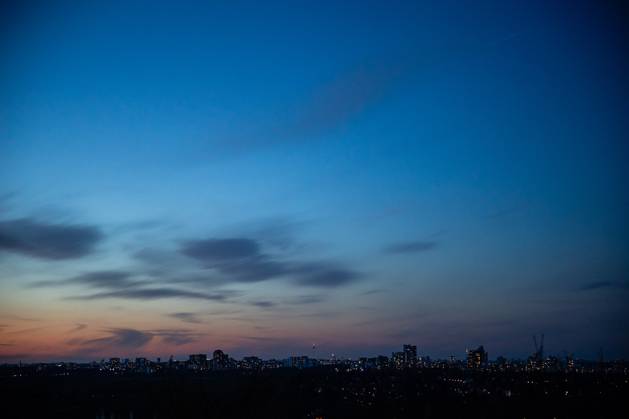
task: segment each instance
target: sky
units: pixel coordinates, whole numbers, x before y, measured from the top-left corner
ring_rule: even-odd
[[[544,334],[547,353],[590,358],[629,358],[629,275],[629,108],[627,12],[620,6],[598,2],[254,2],[59,2],[2,2],[0,40],[0,362],[98,360],[112,356],[184,357],[220,348],[235,357],[251,355],[280,358],[293,355],[353,357],[389,354],[405,343],[417,344],[419,355],[464,358],[466,349],[483,344],[491,356],[526,357],[534,351],[532,335]]]

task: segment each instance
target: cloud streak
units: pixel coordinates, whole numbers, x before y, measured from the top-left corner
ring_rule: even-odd
[[[67,341],[68,345],[77,346],[81,348],[80,352],[87,353],[99,352],[105,349],[126,350],[139,348],[143,347],[156,338],[160,339],[165,343],[172,344],[178,346],[194,342],[199,338],[200,334],[189,330],[140,330],[128,328],[113,328],[106,330],[108,336],[90,339],[81,339],[75,338]]]
[[[592,291],[602,289],[612,288],[629,289],[629,284],[625,282],[619,281],[594,281],[582,285],[578,290],[585,291]]]
[[[271,301],[267,301],[264,300],[260,301],[255,301],[251,302],[252,305],[261,308],[271,308],[276,306],[277,304]]]
[[[87,324],[79,323],[75,325],[75,326],[71,331],[70,329],[70,333],[73,333],[78,332],[87,328],[88,326]]]
[[[153,300],[173,298],[181,298],[196,299],[216,301],[224,301],[234,293],[228,292],[223,292],[207,293],[191,291],[173,288],[136,288],[131,289],[103,292],[86,295],[65,297],[68,300],[94,300],[115,298],[137,300]]]
[[[194,290],[189,290],[164,286],[165,282],[131,280],[135,273],[124,271],[97,271],[83,274],[64,280],[54,280],[40,281],[29,284],[30,287],[52,287],[74,285],[80,285],[90,288],[100,289],[104,291],[85,295],[77,295],[65,297],[66,300],[93,300],[113,298],[137,300],[153,300],[169,298],[180,298],[199,299],[217,301],[224,301],[229,297],[238,294],[234,291],[223,290],[210,293],[206,293]],[[185,283],[185,281],[170,281],[174,283]]]
[[[300,285],[315,287],[337,287],[349,284],[359,279],[360,275],[356,272],[332,265],[320,264],[314,265],[306,265],[301,269],[302,274],[294,281]]]
[[[229,281],[247,283],[264,281],[286,277],[290,277],[296,285],[316,287],[336,287],[348,284],[360,278],[361,274],[335,263],[327,261],[310,262],[300,261],[287,261],[262,253],[259,244],[256,240],[248,238],[231,238],[223,239],[211,238],[203,240],[191,240],[184,243],[180,252],[201,262],[207,269],[215,269]]]
[[[139,330],[123,328],[108,329],[109,334],[108,336],[99,338],[84,340],[78,339],[71,339],[68,343],[72,345],[75,345],[96,350],[103,348],[139,348],[144,346],[153,339],[153,333],[145,332]]]
[[[199,333],[188,330],[157,330],[149,332],[154,336],[159,337],[164,343],[168,343],[177,346],[183,345],[197,341],[200,336]]]
[[[432,250],[437,246],[437,242],[433,241],[413,241],[407,242],[396,243],[388,246],[384,248],[384,252],[390,254],[400,254],[419,253],[428,251]]]
[[[104,237],[100,230],[95,226],[81,225],[53,224],[38,221],[31,218],[21,218],[16,220],[0,221],[0,250],[21,254],[26,256],[50,260],[76,259],[88,255],[94,251],[95,247]]]
[[[188,323],[201,323],[201,321],[198,317],[197,313],[187,312],[177,312],[175,313],[171,313],[167,315],[171,317]]]
[[[48,287],[74,285],[83,285],[92,288],[113,289],[113,290],[129,288],[142,284],[141,282],[129,280],[133,276],[132,272],[109,270],[111,271],[96,271],[83,274],[63,280],[50,280],[33,282],[28,285],[31,287]]]
[[[359,116],[366,110],[379,102],[388,94],[396,89],[409,73],[414,64],[404,57],[383,57],[379,60],[372,60],[349,68],[320,86],[295,107],[296,111],[289,113],[277,124],[260,128],[248,134],[236,136],[213,146],[214,152],[217,148],[230,153],[252,152],[260,148],[281,144],[312,141],[339,130]]]

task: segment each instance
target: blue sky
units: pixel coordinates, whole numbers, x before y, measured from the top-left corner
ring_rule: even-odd
[[[184,354],[220,346],[237,355],[283,356],[319,345],[322,352],[351,356],[389,352],[405,342],[418,343],[421,353],[433,356],[463,355],[465,348],[485,344],[491,355],[526,356],[533,350],[531,334],[545,333],[548,350],[594,358],[601,347],[610,357],[628,356],[629,346],[624,324],[628,287],[627,40],[621,12],[587,1],[569,5],[540,3],[306,2],[302,3],[208,2],[173,4],[158,2],[59,3],[5,6],[1,39],[0,102],[0,348],[3,359],[95,357],[106,351]],[[55,330],[53,340],[43,330]]]

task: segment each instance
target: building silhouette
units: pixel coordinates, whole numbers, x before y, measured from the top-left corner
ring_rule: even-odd
[[[213,352],[212,364],[212,368],[216,370],[226,369],[229,368],[230,361],[229,360],[229,356],[221,350],[219,349],[218,349]]]
[[[480,368],[486,365],[488,361],[488,354],[482,345],[475,349],[471,350],[467,349],[467,368]]]
[[[207,355],[205,354],[191,354],[188,361],[189,365],[190,368],[196,370],[202,370],[207,368]]]
[[[404,366],[408,368],[409,367],[413,367],[417,365],[417,347],[416,345],[404,344],[403,346],[404,360]]]

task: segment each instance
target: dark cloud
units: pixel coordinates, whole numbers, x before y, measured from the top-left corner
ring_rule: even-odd
[[[302,221],[297,221],[290,217],[282,216],[284,217],[269,217],[255,220],[239,224],[225,229],[226,237],[247,237],[254,240],[259,244],[283,251],[294,249],[299,246],[295,238],[295,231],[306,223]]]
[[[98,352],[103,349],[112,348],[117,349],[115,350],[140,348],[144,346],[156,337],[160,338],[163,342],[178,345],[182,345],[196,341],[200,335],[198,333],[187,330],[159,330],[147,331],[125,328],[113,328],[106,331],[110,334],[104,337],[92,339],[71,339],[67,341],[68,344],[81,347],[84,353]]]
[[[272,260],[264,255],[256,258],[243,259],[237,262],[225,263],[215,266],[221,273],[226,275],[232,280],[239,282],[256,282],[268,280],[280,277],[290,273],[290,266],[283,262]]]
[[[382,293],[386,291],[385,289],[380,288],[378,289],[373,289],[365,291],[359,294],[360,295],[364,296],[376,294]]]
[[[202,286],[205,288],[215,288],[230,282],[219,276],[214,274],[209,275],[206,273],[201,274],[181,275],[172,274],[172,277],[167,279],[168,284],[193,284],[196,286]]]
[[[253,305],[262,308],[268,308],[275,307],[277,304],[271,301],[254,301],[250,303]]]
[[[128,289],[78,296],[73,296],[65,298],[71,300],[93,300],[113,298],[125,299],[148,300],[152,300],[170,298],[181,298],[198,299],[218,301],[224,301],[233,293],[223,292],[218,292],[209,294],[200,292],[190,291],[172,288],[132,288]]]
[[[116,328],[114,329],[108,329],[109,336],[93,339],[84,340],[74,339],[67,342],[71,344],[96,349],[113,347],[118,348],[138,348],[143,346],[153,339],[154,335],[149,332],[144,332],[139,330],[123,328]]]
[[[321,302],[325,300],[324,296],[318,295],[302,295],[304,296],[299,296],[288,300],[289,305],[290,304],[300,305],[307,304],[313,304]]]
[[[591,282],[584,285],[580,287],[580,290],[586,291],[599,289],[604,288],[609,288],[614,286],[614,283],[610,281],[594,281],[596,282]]]
[[[90,288],[100,289],[104,291],[93,294],[66,297],[70,300],[92,300],[110,298],[149,300],[167,298],[192,298],[219,301],[224,300],[228,297],[238,295],[237,291],[223,290],[211,293],[205,293],[200,291],[175,288],[168,285],[183,284],[199,284],[199,278],[182,280],[162,279],[158,281],[138,280],[132,279],[136,273],[125,271],[115,271],[99,271],[83,274],[64,280],[37,281],[28,285],[32,287],[42,287],[76,285],[80,285]]]
[[[620,281],[596,281],[583,284],[579,289],[583,291],[589,291],[607,288],[616,288],[625,289],[629,288],[629,283],[624,282]]]
[[[294,283],[309,286],[333,287],[347,284],[360,277],[358,273],[341,267],[334,263],[324,261],[314,262],[285,261],[261,252],[259,243],[255,240],[247,238],[231,238],[229,239],[212,239],[187,241],[182,245],[181,252],[188,256],[203,262],[208,269],[214,269],[224,277],[226,281],[241,282],[246,283],[264,281],[289,276],[295,279]]]
[[[394,254],[416,253],[423,252],[431,250],[435,248],[437,244],[435,241],[413,241],[411,242],[405,242],[393,244],[388,246],[384,249],[385,253]]]
[[[86,285],[95,288],[103,288],[118,289],[131,287],[137,285],[137,282],[131,281],[129,278],[133,275],[131,272],[121,271],[98,271],[84,274],[67,280],[68,283]]]
[[[312,269],[310,264],[307,269],[310,272],[303,272],[303,274],[297,277],[295,282],[300,285],[316,287],[336,287],[348,284],[358,279],[361,276],[356,272],[338,267],[317,265],[317,268]]]
[[[95,247],[104,237],[100,230],[93,226],[81,225],[51,224],[42,222],[29,218],[23,218],[7,221],[0,221],[0,250],[7,251],[44,259],[56,260],[80,258],[93,252]]]
[[[171,313],[167,315],[169,316],[178,319],[184,322],[191,323],[201,323],[201,320],[197,317],[198,315],[197,313],[187,312],[177,312],[175,313]]]
[[[158,330],[149,332],[153,335],[161,338],[163,342],[173,344],[178,346],[194,342],[198,340],[200,336],[199,333],[187,330]]]
[[[181,252],[186,255],[202,262],[209,268],[213,268],[225,275],[232,281],[241,282],[257,282],[271,279],[288,274],[287,264],[272,259],[268,256],[260,253],[260,246],[256,240],[245,238],[230,238],[228,239],[212,239],[189,241],[182,246]]]
[[[83,274],[70,278],[62,280],[52,280],[32,282],[28,285],[32,287],[38,287],[76,285],[83,285],[92,288],[112,289],[113,290],[124,289],[136,286],[143,283],[130,280],[133,273],[125,271],[118,271],[112,270],[110,271],[96,271]]]

